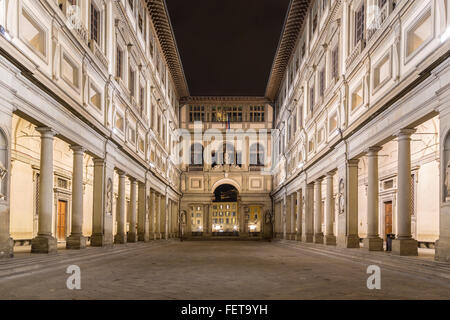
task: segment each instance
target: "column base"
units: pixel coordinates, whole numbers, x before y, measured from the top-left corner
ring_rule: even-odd
[[[333,235],[326,235],[325,238],[325,245],[336,246],[336,237]]]
[[[435,255],[435,260],[440,261],[446,262],[450,262],[450,238],[448,238],[441,236],[440,239],[435,242],[435,248],[436,246]]]
[[[381,238],[377,237],[373,238],[367,238],[363,239],[363,248],[369,251],[384,251],[383,245],[383,241]]]
[[[139,233],[138,236],[138,241],[148,242],[150,241],[150,237],[149,234],[145,233]]]
[[[324,237],[323,233],[318,233],[314,234],[314,243],[317,244],[323,244],[324,242]]]
[[[8,238],[4,241],[0,241],[0,259],[5,258],[13,258],[14,256],[13,250],[14,246],[14,241],[12,238]]]
[[[312,234],[305,234],[304,236],[303,234],[302,240],[303,242],[308,243],[313,243],[314,241],[314,235]]]
[[[95,247],[108,247],[113,246],[114,240],[112,236],[112,235],[97,234],[93,234],[91,237],[91,239],[90,246]]]
[[[404,256],[417,256],[418,254],[418,242],[414,239],[396,239],[392,241],[392,253],[397,255]]]
[[[117,244],[126,244],[127,242],[127,236],[124,234],[116,234],[114,238],[114,243]]]
[[[36,236],[33,240],[32,238],[31,251],[33,253],[56,253],[57,251],[57,241],[55,237],[44,235],[46,236],[40,235]]]
[[[337,246],[343,248],[360,248],[360,240],[358,236],[354,235],[350,235],[348,236],[338,236],[337,241]]]
[[[134,243],[138,242],[138,237],[137,233],[128,233],[127,236],[127,242],[130,243]]]
[[[86,248],[87,238],[82,235],[70,235],[66,240],[66,249],[71,249],[78,250]]]

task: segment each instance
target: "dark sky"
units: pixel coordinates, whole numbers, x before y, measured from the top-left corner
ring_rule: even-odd
[[[264,96],[265,91],[289,4],[290,0],[166,0],[170,16],[191,96]]]

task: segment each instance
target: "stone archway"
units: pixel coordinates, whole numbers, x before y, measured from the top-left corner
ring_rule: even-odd
[[[214,197],[211,205],[210,216],[211,225],[210,225],[213,236],[237,236],[241,224],[240,219],[238,197],[239,191],[234,185],[225,183],[218,186],[213,190]]]

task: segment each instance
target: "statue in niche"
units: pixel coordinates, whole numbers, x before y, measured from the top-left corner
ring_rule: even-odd
[[[264,237],[267,241],[271,241],[271,240],[273,237],[273,214],[270,210],[266,210],[264,216],[264,227],[263,231]]]
[[[1,200],[5,199],[6,195],[3,194],[3,190],[4,180],[7,174],[7,170],[3,163],[0,160],[0,200]]]
[[[107,187],[106,204],[106,211],[108,214],[112,214],[112,195],[113,197],[112,191],[113,187],[112,184],[112,180],[110,177],[107,182]]]
[[[444,190],[446,201],[450,201],[450,156],[447,162],[445,174],[444,189]]]
[[[344,214],[345,212],[345,186],[344,179],[341,179],[339,183],[339,192],[338,196],[339,198],[339,214]]]

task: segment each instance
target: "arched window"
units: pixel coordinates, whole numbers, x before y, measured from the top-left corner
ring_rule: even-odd
[[[258,143],[254,143],[250,148],[250,165],[253,166],[263,166],[264,164],[264,149],[262,145]]]
[[[193,165],[203,165],[203,147],[200,143],[196,143],[191,145],[191,160],[190,164]]]

